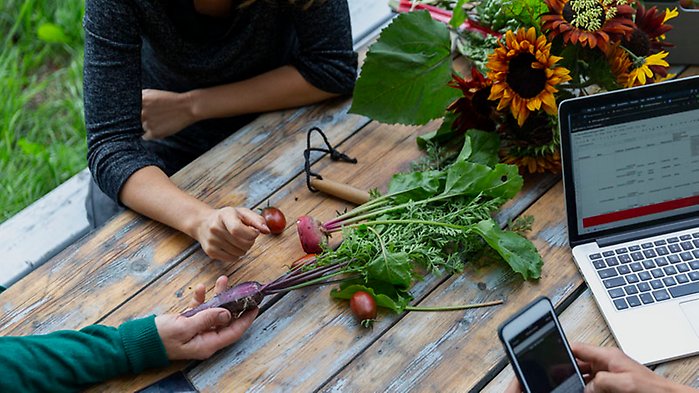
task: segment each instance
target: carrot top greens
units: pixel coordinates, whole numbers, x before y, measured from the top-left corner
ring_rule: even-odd
[[[337,298],[349,299],[357,290],[367,291],[374,296],[379,306],[401,313],[412,299],[409,290],[415,281],[421,279],[421,272],[456,273],[462,272],[466,263],[480,257],[484,249],[490,247],[516,272],[526,279],[540,277],[542,260],[533,244],[517,233],[504,230],[493,220],[492,215],[496,210],[520,191],[523,181],[515,166],[498,163],[497,149],[499,145],[496,134],[472,130],[466,136],[463,147],[454,161],[441,169],[408,172],[394,175],[385,195],[377,195],[370,201],[321,225],[321,230],[326,233],[342,232],[342,243],[335,249],[325,247],[314,262],[303,268],[308,270],[343,263],[344,267],[332,271],[334,276],[344,274],[343,283],[331,294]]]

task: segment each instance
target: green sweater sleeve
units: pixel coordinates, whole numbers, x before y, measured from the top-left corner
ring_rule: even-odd
[[[119,328],[97,325],[90,325],[78,331],[58,331],[50,334],[20,337],[0,337],[0,391],[45,392],[70,392],[80,390],[92,384],[104,381],[124,374],[141,372],[145,368],[166,366],[168,362],[165,349],[157,331],[153,316],[123,323]]]

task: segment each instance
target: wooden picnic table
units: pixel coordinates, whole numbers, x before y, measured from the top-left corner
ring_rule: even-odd
[[[178,362],[165,369],[119,379],[94,387],[92,391],[135,391],[181,369],[199,390],[206,392],[262,391],[321,391],[325,392],[414,391],[502,391],[513,376],[495,330],[504,319],[539,295],[547,295],[556,306],[569,339],[597,345],[616,345],[572,260],[567,240],[562,184],[558,175],[526,176],[524,190],[497,214],[500,223],[524,214],[536,217],[529,236],[545,259],[541,280],[524,281],[503,263],[470,263],[462,275],[428,276],[414,287],[415,304],[426,306],[504,300],[501,306],[453,312],[391,314],[383,311],[371,331],[358,326],[346,303],[329,298],[330,287],[309,288],[273,297],[263,305],[255,323],[239,342],[203,362]],[[174,182],[189,193],[217,207],[229,205],[256,208],[271,203],[286,213],[289,223],[281,236],[261,236],[248,255],[233,264],[210,260],[190,237],[131,212],[124,212],[101,229],[86,236],[0,295],[0,335],[42,334],[61,329],[77,329],[92,323],[115,325],[136,317],[184,310],[196,283],[206,283],[211,297],[215,278],[225,273],[233,283],[251,280],[266,282],[280,275],[292,261],[304,254],[297,239],[293,218],[306,214],[323,218],[352,206],[344,202],[306,189],[302,155],[308,128],[320,126],[340,149],[360,160],[355,166],[313,156],[313,170],[328,178],[362,188],[383,190],[393,173],[409,169],[410,163],[420,156],[414,137],[437,128],[437,122],[419,128],[381,124],[347,112],[351,99],[341,98],[318,105],[263,115],[173,176]],[[699,387],[699,356],[661,364],[654,371],[675,381]],[[684,75],[699,73],[698,67],[686,69]]]

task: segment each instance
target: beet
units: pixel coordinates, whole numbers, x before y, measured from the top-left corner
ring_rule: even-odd
[[[322,245],[327,242],[327,237],[321,229],[321,222],[310,216],[302,216],[298,218],[296,223],[297,227],[297,231],[303,250],[309,254],[317,254],[322,252]]]
[[[216,296],[209,301],[204,303],[181,314],[182,316],[191,317],[199,312],[207,309],[220,307],[229,310],[233,318],[237,318],[249,309],[259,306],[264,297],[263,286],[259,282],[250,281],[238,284],[230,288],[224,292]]]

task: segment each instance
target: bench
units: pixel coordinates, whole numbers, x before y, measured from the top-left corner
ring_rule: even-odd
[[[84,204],[90,179],[90,172],[86,168],[40,199],[0,225],[0,286],[8,287],[90,231]],[[348,0],[352,25],[352,30],[355,48],[361,47],[374,37],[372,33],[387,23],[393,15],[385,1],[367,0]]]

